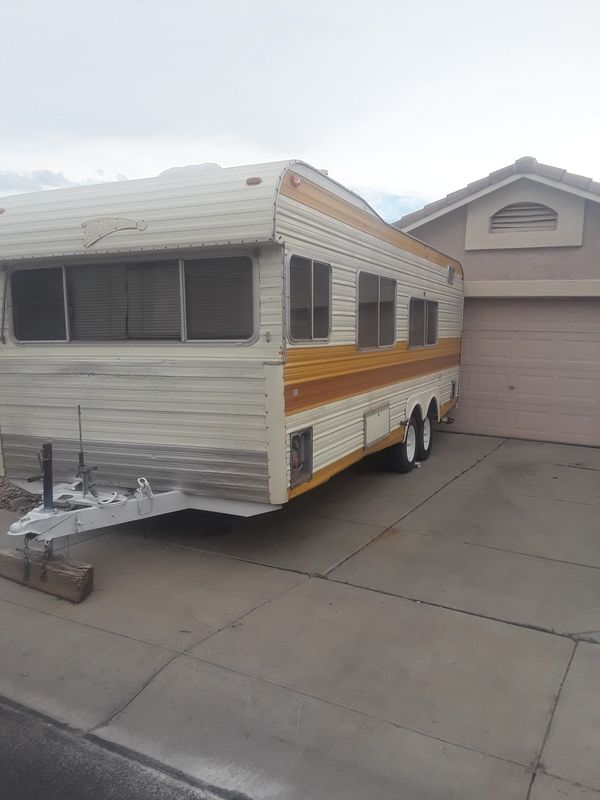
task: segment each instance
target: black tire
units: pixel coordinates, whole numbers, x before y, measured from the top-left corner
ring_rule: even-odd
[[[405,439],[403,443],[396,444],[389,448],[389,467],[391,471],[398,473],[409,473],[413,468],[417,459],[416,452],[419,432],[414,419],[411,419],[408,424]]]
[[[432,451],[433,443],[433,426],[434,420],[429,414],[422,423],[419,424],[417,434],[417,442],[416,455],[417,461],[424,461],[428,459]],[[428,440],[428,444],[426,446],[426,440]]]

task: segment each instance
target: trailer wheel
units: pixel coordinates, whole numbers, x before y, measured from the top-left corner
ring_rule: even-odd
[[[407,473],[411,471],[415,465],[417,454],[418,431],[415,421],[412,417],[409,422],[404,442],[392,446],[389,450],[389,461],[390,469],[397,473]]]
[[[424,461],[428,459],[432,451],[433,443],[433,424],[431,416],[428,414],[419,426],[417,441],[416,456],[418,461]]]

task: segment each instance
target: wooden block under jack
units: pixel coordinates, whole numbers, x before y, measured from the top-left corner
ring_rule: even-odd
[[[93,591],[93,565],[75,562],[68,560],[60,554],[53,555],[46,563],[46,580],[41,580],[43,564],[43,553],[36,550],[30,549],[29,579],[25,579],[23,575],[23,566],[24,554],[23,550],[13,548],[0,550],[0,576],[37,590],[77,603],[81,602]]]

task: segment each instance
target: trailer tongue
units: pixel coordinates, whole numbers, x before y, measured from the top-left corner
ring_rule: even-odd
[[[93,570],[91,565],[69,562],[62,557],[53,557],[53,543],[55,539],[187,509],[202,510],[248,517],[274,510],[278,506],[190,494],[177,490],[154,493],[146,477],[138,477],[136,490],[125,494],[120,490],[99,490],[91,479],[92,468],[86,466],[82,448],[79,455],[79,477],[75,482],[52,484],[53,468],[52,443],[43,443],[40,453],[41,474],[31,480],[43,480],[43,502],[9,527],[7,535],[24,537],[23,550],[0,550],[0,575],[79,603],[91,592],[93,584]],[[30,551],[31,542],[43,543],[43,551]],[[16,566],[16,561],[21,561],[21,569]]]

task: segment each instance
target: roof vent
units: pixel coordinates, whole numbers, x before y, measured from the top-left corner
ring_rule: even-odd
[[[222,168],[219,164],[211,162],[207,162],[199,165],[190,165],[178,167],[172,167],[165,170],[158,175],[159,178],[176,179],[183,178],[207,176],[220,172]]]
[[[557,230],[558,215],[556,211],[542,204],[525,202],[511,204],[497,211],[490,219],[490,232]]]

